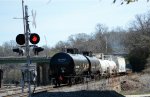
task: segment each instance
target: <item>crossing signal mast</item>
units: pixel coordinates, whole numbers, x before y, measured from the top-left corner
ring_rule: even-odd
[[[19,46],[20,44],[20,47],[18,48],[14,48],[13,51],[17,53],[19,53],[19,55],[23,55],[25,54],[20,54],[20,52],[24,52],[22,48],[20,48],[21,47],[26,47],[26,53],[27,53],[29,49],[28,48],[27,46],[32,47],[33,47],[33,51],[37,50],[35,51],[38,53],[35,54],[34,52],[35,55],[39,55],[37,54],[42,51],[44,50],[44,48],[36,46],[36,44],[38,44],[40,40],[40,36],[36,33],[31,33],[30,31],[28,17],[29,17],[28,14],[28,8],[26,4],[24,7],[24,1],[22,0],[22,4],[23,16],[23,20],[24,30],[24,34],[18,34],[16,37],[16,42]],[[34,21],[34,25],[36,25],[35,22],[35,17],[36,13],[35,16],[32,10],[33,17],[34,19],[33,23]],[[31,44],[32,44],[34,45],[29,45],[29,40]],[[18,50],[15,49],[20,49]]]
[[[31,70],[30,65],[31,64],[30,55],[30,47],[33,47],[34,54],[37,55],[38,55],[38,53],[44,50],[44,48],[36,46],[36,44],[38,44],[40,40],[40,36],[36,33],[32,33],[30,32],[29,23],[28,16],[29,18],[28,11],[28,6],[26,5],[24,5],[24,1],[22,0],[22,4],[23,20],[24,30],[24,34],[18,34],[16,37],[16,41],[19,46],[18,48],[14,48],[13,51],[19,53],[19,55],[23,55],[23,51],[22,47],[25,47],[26,54],[26,58],[27,62],[25,67],[27,68],[25,69],[27,76],[27,80],[28,84],[29,96],[27,97],[31,97],[31,87],[30,83],[31,79],[30,80],[31,76],[30,74]],[[30,42],[32,45],[29,45],[29,40]]]

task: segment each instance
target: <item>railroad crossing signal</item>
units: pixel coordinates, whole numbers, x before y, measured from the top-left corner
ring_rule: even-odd
[[[40,39],[39,35],[35,33],[30,33],[28,38],[29,40],[27,41],[30,41],[33,45],[34,43],[33,47],[33,51],[35,55],[39,55],[37,54],[45,49],[44,48],[36,46],[35,44],[39,43]],[[22,45],[24,45],[26,40],[25,39],[25,35],[23,34],[18,34],[16,38],[16,40],[17,44]],[[19,48],[15,48],[14,47],[13,52],[20,53],[18,54],[23,56],[24,54],[24,53],[23,49]]]
[[[32,44],[36,44],[39,43],[40,39],[39,35],[35,33],[31,33],[30,36],[30,41]],[[25,43],[25,35],[23,34],[18,34],[16,38],[16,40],[17,44],[22,45],[26,44]]]

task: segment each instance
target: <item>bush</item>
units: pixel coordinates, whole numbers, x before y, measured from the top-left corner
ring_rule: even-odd
[[[128,59],[129,57],[129,61],[132,66],[133,72],[140,72],[145,69],[147,61],[147,59],[149,56],[149,49],[147,48],[134,48],[134,49],[130,51],[129,55]]]

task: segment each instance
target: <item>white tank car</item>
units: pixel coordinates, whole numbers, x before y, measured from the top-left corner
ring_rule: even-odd
[[[116,66],[115,62],[114,61],[106,60],[101,60],[100,58],[99,62],[100,60],[100,72],[102,76],[109,74],[115,73],[117,67]]]
[[[126,71],[126,67],[125,58],[124,58],[120,56],[117,56],[113,57],[113,62],[114,60],[117,66],[117,72],[120,73],[125,73]]]
[[[100,58],[99,62],[100,60],[100,72],[102,76],[106,75],[108,71],[109,65],[105,60],[101,60]]]
[[[110,60],[106,61],[109,63],[109,73],[112,74],[116,73],[117,71],[117,66],[115,62],[113,61],[108,61]]]

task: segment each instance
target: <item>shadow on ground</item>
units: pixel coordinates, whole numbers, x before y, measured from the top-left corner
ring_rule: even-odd
[[[32,97],[126,97],[114,91],[96,91],[88,90],[90,91],[86,90],[81,90],[83,91],[79,91],[67,92],[46,92],[33,94]]]

